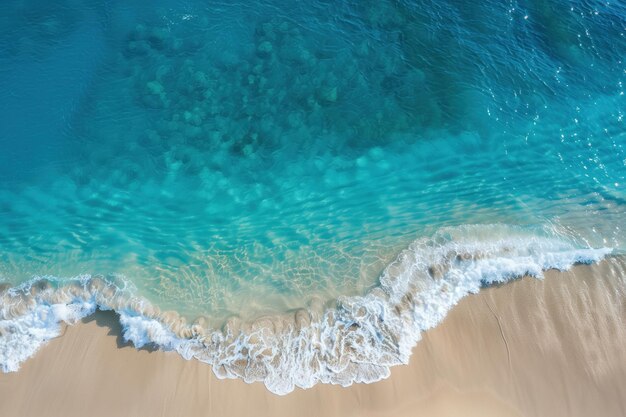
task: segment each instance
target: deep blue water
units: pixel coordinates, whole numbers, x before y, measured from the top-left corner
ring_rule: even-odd
[[[555,239],[570,248],[610,248],[619,253],[626,247],[626,133],[624,85],[626,78],[626,5],[619,1],[312,1],[231,2],[164,0],[142,4],[127,1],[27,0],[5,4],[0,21],[0,280],[15,285],[40,276],[65,280],[82,275],[102,275],[162,308],[180,312],[191,320],[201,313],[215,326],[234,315],[247,319],[304,307],[315,301],[332,304],[337,297],[362,295],[379,285],[387,267],[412,242],[435,235],[435,241],[461,240],[470,253],[473,241],[488,253],[513,234],[520,248],[537,238]],[[535,248],[532,256],[562,248],[551,243]]]

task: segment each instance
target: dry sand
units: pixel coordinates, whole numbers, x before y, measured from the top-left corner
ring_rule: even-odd
[[[284,397],[273,395],[261,384],[248,385],[238,380],[217,380],[208,365],[181,359],[177,354],[135,349],[122,343],[117,322],[113,313],[99,313],[84,323],[68,328],[65,334],[49,343],[17,373],[0,375],[0,417],[53,416],[77,417],[118,416],[413,416],[626,416],[626,261],[622,258],[612,258],[594,266],[578,266],[566,273],[548,271],[545,281],[526,278],[498,287],[487,288],[462,300],[441,325],[424,334],[424,339],[415,347],[409,366],[393,367],[390,379],[375,384],[346,387],[320,385],[308,390],[298,390]]]

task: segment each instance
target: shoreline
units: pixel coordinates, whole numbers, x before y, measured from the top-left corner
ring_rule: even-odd
[[[423,333],[423,338],[414,348],[409,365],[392,367],[390,378],[373,384],[354,384],[348,388],[319,384],[308,390],[298,389],[283,397],[271,394],[262,383],[247,384],[240,380],[217,380],[210,366],[194,360],[186,361],[173,352],[154,351],[146,348],[138,350],[122,342],[120,325],[112,312],[98,312],[74,326],[67,326],[63,335],[49,342],[16,373],[0,374],[0,415],[13,416],[65,415],[122,416],[268,415],[339,416],[361,415],[436,416],[466,415],[529,416],[626,415],[626,399],[620,395],[626,385],[626,284],[626,258],[610,257],[596,265],[576,265],[569,272],[546,271],[544,281],[527,277],[502,285],[493,286],[463,298],[437,327]]]
[[[74,324],[91,315],[98,309],[118,312],[124,339],[132,341],[135,347],[154,346],[166,351],[175,351],[186,359],[194,358],[210,364],[217,378],[240,378],[249,383],[260,381],[273,393],[284,395],[298,387],[307,389],[319,383],[337,384],[345,387],[353,383],[373,383],[389,377],[391,367],[408,363],[413,348],[426,330],[436,327],[462,298],[486,286],[506,282],[523,275],[542,276],[542,271],[552,268],[567,270],[576,264],[597,262],[612,251],[607,248],[578,248],[570,242],[545,236],[529,235],[527,230],[500,225],[468,225],[439,229],[433,236],[416,239],[380,273],[378,284],[361,296],[339,297],[334,304],[323,305],[312,298],[301,308],[273,315],[244,319],[236,312],[221,326],[210,326],[204,317],[185,318],[176,310],[162,310],[147,299],[101,276],[83,275],[69,281],[37,278],[0,295],[1,314],[0,329],[5,335],[0,346],[0,366],[2,371],[15,371],[42,346],[62,333],[62,322]]]

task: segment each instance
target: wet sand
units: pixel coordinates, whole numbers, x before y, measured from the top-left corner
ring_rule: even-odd
[[[135,349],[123,343],[115,314],[101,311],[78,325],[67,328],[64,335],[53,340],[32,358],[17,373],[0,374],[0,416],[12,417],[47,416],[152,416],[462,416],[626,416],[626,258],[613,257],[593,266],[580,265],[567,272],[548,271],[543,281],[527,277],[501,286],[487,288],[462,300],[439,326],[427,332],[415,348],[409,365],[394,367],[390,379],[369,385],[357,384],[350,387],[320,385],[308,390],[298,390],[284,397],[273,395],[261,384],[247,384],[238,380],[217,380],[209,365],[182,359],[175,353]]]

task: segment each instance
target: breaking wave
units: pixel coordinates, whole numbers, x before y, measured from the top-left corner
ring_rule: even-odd
[[[83,275],[70,281],[41,276],[19,286],[0,288],[0,366],[4,372],[17,371],[20,365],[49,340],[60,335],[62,323],[73,324],[101,309],[114,311],[119,315],[124,337],[138,348],[150,345],[210,364],[218,378],[240,378],[247,382],[261,381],[275,394],[287,394],[297,387],[308,388],[320,382],[346,386],[356,382],[370,383],[388,377],[391,366],[407,363],[421,332],[438,324],[452,307],[465,295],[477,292],[482,286],[504,282],[527,274],[541,279],[543,270],[552,269],[566,270],[576,263],[594,263],[611,253],[611,249],[582,247],[571,239],[556,234],[497,225],[487,226],[465,226],[441,229],[431,237],[416,240],[385,268],[376,287],[363,296],[339,298],[332,306],[311,303],[305,308],[251,321],[231,317],[220,329],[210,328],[202,318],[191,323],[174,311],[162,311],[144,298],[136,296],[122,281],[100,276]]]

